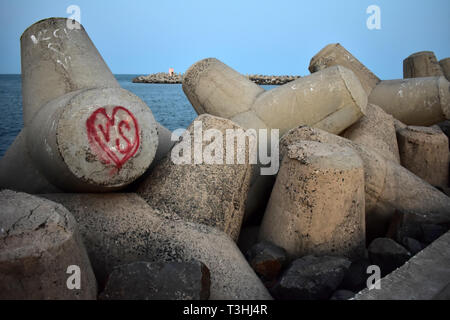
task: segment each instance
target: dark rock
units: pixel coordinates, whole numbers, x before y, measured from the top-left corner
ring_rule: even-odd
[[[279,274],[282,268],[286,261],[286,252],[284,249],[277,246],[267,241],[263,241],[254,245],[247,253],[247,258],[250,264],[257,274],[264,280],[272,280],[276,278]]]
[[[189,262],[137,262],[116,267],[110,275],[104,291],[98,298],[105,300],[205,300],[209,298],[210,288],[210,275],[209,270],[203,263],[196,261]]]
[[[347,290],[337,290],[332,296],[330,300],[348,300],[354,296],[355,294],[354,292]]]
[[[273,294],[277,299],[298,300],[308,300],[329,299],[331,295],[340,284],[345,274],[351,263],[348,259],[344,258],[328,256],[317,257],[315,256],[306,256],[299,259],[295,260],[282,276],[273,289]]]
[[[417,240],[409,237],[405,237],[402,241],[403,246],[413,255],[414,255],[421,251],[424,247],[424,245]]]
[[[360,259],[353,262],[352,263],[349,268],[345,275],[340,288],[343,289],[350,290],[356,292],[358,292],[367,286],[367,278],[371,275],[367,274],[367,269],[371,264],[368,259]]]
[[[421,226],[422,232],[422,241],[427,244],[429,244],[433,242],[439,238],[441,236],[446,233],[447,229],[447,228],[444,227],[439,225],[431,224],[424,224]]]
[[[259,230],[259,226],[248,226],[250,227],[245,227],[241,229],[238,240],[237,244],[239,248],[244,255],[248,252],[253,245],[257,243],[258,239]]]
[[[390,273],[402,265],[411,258],[411,253],[407,251],[404,247],[400,245],[391,239],[387,238],[377,238],[369,245],[368,249],[369,257],[372,263],[373,264],[379,266],[381,271],[381,275],[384,276]]]

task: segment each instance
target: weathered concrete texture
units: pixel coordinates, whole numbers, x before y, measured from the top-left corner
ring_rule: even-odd
[[[396,163],[400,163],[397,141],[395,125],[394,121],[400,122],[385,112],[379,107],[369,103],[366,109],[366,114],[356,123],[344,131],[341,135],[346,138],[376,151],[386,159],[390,160]],[[377,203],[373,209],[377,214],[367,216],[366,224],[371,226],[366,233],[366,239],[371,240],[377,237],[384,236],[390,219],[393,214],[395,209],[388,205],[381,203]],[[373,226],[378,226],[375,230]]]
[[[408,125],[429,126],[450,118],[450,83],[443,77],[428,77],[426,78],[419,78],[381,81],[372,91],[369,97],[369,103],[377,105],[400,121]]]
[[[196,111],[200,114],[207,113],[230,119],[247,128],[278,128],[281,134],[292,128],[302,124],[318,127],[333,133],[339,133],[355,122],[362,116],[367,103],[367,96],[358,79],[351,70],[339,66],[335,66],[289,83],[272,90],[266,91],[254,84],[244,77],[215,58],[210,58],[199,61],[188,69],[183,80],[183,90]]]
[[[249,150],[254,148],[247,140],[243,149],[238,148],[236,139],[232,148],[227,147],[226,131],[244,129],[229,120],[205,114],[195,119],[183,136],[183,140],[174,146],[171,153],[157,165],[139,187],[137,191],[152,207],[164,212],[174,212],[183,219],[208,225],[224,231],[237,242],[242,222],[251,174],[252,166],[248,160]],[[197,156],[208,156],[207,147],[218,146],[217,154],[220,158],[218,164],[206,163],[200,163],[196,164]],[[215,129],[219,134],[212,143],[210,140],[197,140],[194,135],[198,135],[202,139],[201,131],[206,132],[211,129]],[[173,162],[173,152],[180,154],[187,155],[186,161],[190,161],[190,164],[178,164]],[[232,152],[234,159],[233,164],[226,164],[227,152]],[[246,160],[243,164],[237,164],[238,152],[244,155]],[[198,151],[197,141],[201,141],[203,153]],[[252,138],[256,143],[256,137]]]
[[[364,166],[365,185],[366,221],[369,215],[377,213],[373,211],[374,206],[379,202],[387,204],[407,214],[414,213],[428,223],[434,223],[438,224],[450,222],[450,198],[403,167],[391,161],[385,159],[376,152],[366,147],[341,137],[326,132],[322,130],[312,128],[304,126],[294,129],[287,133],[280,141],[280,150],[282,150],[287,146],[301,140],[307,140],[320,142],[330,144],[336,144],[341,146],[353,148],[361,158]],[[367,229],[373,226],[367,225]]]
[[[381,279],[381,290],[370,290],[366,289],[357,294],[354,299],[359,300],[430,300],[444,290],[450,281],[450,248],[450,232],[447,233],[413,257],[401,267],[385,277]]]
[[[442,76],[444,75],[440,65],[434,53],[430,51],[423,51],[415,53],[404,59],[403,64],[403,76],[405,79],[408,78],[431,77],[436,76]]]
[[[408,126],[407,128],[400,130],[397,134],[401,160],[401,164],[416,175],[434,186],[448,187],[449,179],[449,142],[447,137],[439,128]]]
[[[12,144],[5,154],[0,160],[0,189],[8,189],[17,191],[21,191],[33,194],[40,193],[46,193],[61,192],[58,188],[53,185],[42,175],[33,162],[30,157],[26,145],[26,131],[22,130]]]
[[[340,44],[336,43],[337,44],[330,44],[325,47],[310,60],[309,71],[312,73],[328,68],[332,66],[340,65],[353,71],[360,81],[362,86],[368,95],[369,95],[371,91],[381,80],[374,74]]]
[[[158,142],[158,137],[155,120],[148,106],[139,98],[126,90],[119,88],[103,88],[101,89],[85,89],[69,93],[53,100],[43,107],[28,126],[27,146],[31,157],[36,165],[49,181],[64,190],[71,191],[103,191],[114,190],[127,185],[144,173],[150,165],[156,153]]]
[[[36,22],[24,31],[21,37],[21,61],[22,79],[23,113],[25,126],[30,122],[41,107],[52,100],[69,92],[85,88],[106,87],[119,87],[118,83],[87,34],[83,26],[79,25],[79,28],[69,29],[66,25],[72,21],[65,18],[50,18]]]
[[[0,248],[0,299],[95,299],[97,295],[97,284],[85,248],[83,244],[75,221],[71,214],[60,204],[23,193],[18,193],[9,190],[5,190],[0,193],[0,205],[1,209],[0,222],[0,240],[3,244]],[[80,268],[80,290],[71,290],[67,287],[67,283],[73,283],[67,279],[72,275],[67,273],[68,266],[75,265]]]
[[[129,264],[116,267],[110,275],[105,289],[98,298],[104,300],[208,300],[210,293],[210,273],[207,267],[203,263],[196,261],[190,262],[136,262]]]
[[[153,209],[141,198],[135,194],[50,194],[45,197],[61,203],[71,211],[77,221],[96,275],[100,286],[104,285],[108,274],[110,274],[115,266],[138,261],[156,262],[161,261],[186,261],[197,260],[202,262],[209,268],[211,275],[211,292],[210,299],[272,299],[265,287],[251,268],[235,244],[225,233],[205,225],[182,221],[177,215],[168,213],[162,214]]]
[[[439,63],[442,69],[443,73],[449,82],[450,80],[450,58],[446,58],[441,60],[440,59]]]
[[[27,180],[35,170],[29,169],[23,175],[17,165],[10,165],[7,180],[17,179],[15,183],[6,185],[22,191],[50,192],[39,175],[59,189],[82,192],[115,190],[129,184],[146,171],[154,157],[158,143],[156,125],[150,109],[136,96],[121,88],[81,25],[78,29],[71,29],[66,26],[71,20],[63,18],[51,18],[37,22],[27,29],[21,37],[22,70],[23,111],[26,136],[16,140],[9,155],[8,162],[28,162],[28,156],[23,160],[17,159],[23,154],[28,154],[33,164],[26,167],[34,166],[39,172],[31,183]]]
[[[299,141],[287,146],[275,184],[261,226],[259,238],[273,243],[285,249],[291,259],[310,254],[319,255],[339,255],[354,259],[363,256],[365,252],[364,176],[362,160],[351,148],[308,141]]]
[[[400,164],[399,148],[398,150],[396,132],[393,117],[385,112],[379,107],[369,103],[367,106],[365,115],[356,123],[344,131],[341,136],[372,149],[376,151],[386,159]]]

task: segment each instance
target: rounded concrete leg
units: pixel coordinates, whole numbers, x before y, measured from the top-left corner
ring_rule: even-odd
[[[154,160],[152,164],[156,163],[165,157],[169,152],[175,143],[176,142],[171,140],[172,134],[172,132],[168,129],[159,123],[157,121],[156,126],[157,124],[158,140],[158,148],[157,148]]]
[[[307,255],[339,255],[354,259],[363,257],[365,253],[364,176],[362,160],[351,148],[308,141],[302,141],[287,146],[287,153],[283,158],[282,164],[264,216],[259,235],[260,240],[266,240],[284,248],[292,259]]]
[[[288,132],[280,141],[280,151],[282,156],[285,151],[285,147],[297,141],[306,140],[315,141],[349,147],[354,149],[362,159],[364,166],[366,200],[366,215],[372,214],[374,206],[379,202],[387,204],[405,213],[413,213],[429,222],[438,224],[450,222],[450,198],[403,167],[391,161],[385,159],[376,152],[362,145],[360,145],[349,140],[326,132],[318,129],[307,127],[299,127]]]
[[[450,58],[441,59],[439,63],[442,69],[443,73],[449,82],[450,80]]]
[[[438,62],[434,53],[430,51],[421,51],[423,52],[418,52],[411,55],[403,61],[403,76],[406,80],[406,78],[432,77],[437,76],[443,76],[443,73],[441,67]]]
[[[27,130],[27,144],[30,155],[36,165],[48,180],[62,189],[72,191],[104,191],[113,190],[126,186],[145,172],[151,163],[155,155],[158,143],[156,128],[156,123],[148,106],[139,98],[126,90],[119,88],[103,88],[101,89],[85,89],[70,93],[51,101],[38,112]]]
[[[253,103],[257,96],[265,91],[264,89],[255,84],[247,78],[215,58],[209,58],[197,62],[188,69],[184,75],[182,87],[185,94],[198,114],[208,113],[220,117],[230,119],[236,115],[250,110]]]
[[[72,212],[77,221],[95,272],[100,285],[104,285],[107,277],[115,266],[140,261],[186,261],[197,260],[202,262],[209,268],[211,275],[211,289],[210,299],[271,299],[270,295],[260,280],[251,268],[233,241],[224,233],[208,226],[180,220],[176,215],[169,213],[161,213],[149,207],[145,201],[135,194],[119,194],[56,194],[44,195],[49,199],[62,203]]]
[[[410,126],[398,132],[398,140],[401,160],[401,164],[410,171],[429,183],[434,186],[448,187],[449,163],[449,142],[447,136],[439,129],[428,127],[418,127]]]
[[[386,159],[400,164],[400,159],[394,122],[394,118],[385,112],[379,107],[372,104],[368,104],[366,110],[366,114],[356,123],[344,131],[341,135],[342,136],[352,141],[373,149]]]
[[[227,131],[237,132],[236,130],[244,131],[241,127],[229,120],[205,114],[195,119],[183,136],[183,140],[176,144],[170,153],[154,168],[149,176],[142,182],[137,192],[154,208],[164,211],[175,212],[183,219],[212,226],[224,231],[237,241],[242,223],[251,174],[252,167],[248,160],[249,149],[253,149],[248,141],[253,140],[256,144],[256,136],[251,139],[243,139],[243,144],[238,148],[236,147],[240,139],[234,139],[234,146],[228,145]],[[234,159],[232,163],[227,162],[228,147],[234,147],[230,150]],[[208,148],[216,147],[214,153],[218,158],[210,158]],[[242,164],[237,163],[238,152],[246,158]],[[176,159],[182,153],[186,156],[183,163],[179,163]],[[214,142],[206,137],[209,133],[214,133]],[[211,164],[210,160],[218,161]]]
[[[16,138],[5,154],[0,160],[0,189],[7,189],[25,192],[33,194],[40,193],[47,193],[62,192],[58,188],[51,184],[40,172],[31,159],[26,144],[26,136],[25,129],[23,129]]]
[[[367,96],[358,79],[352,71],[340,66],[334,66],[266,92],[257,97],[253,108],[258,118],[267,124],[269,128],[278,128],[281,135],[299,125],[307,125],[319,128],[329,132],[338,134],[360,119],[364,115],[367,102]]]
[[[363,115],[367,102],[367,95],[358,79],[352,71],[341,66],[335,66],[289,83],[272,90],[265,91],[237,72],[216,59],[205,59],[191,66],[183,78],[183,90],[195,109],[199,114],[206,113],[230,119],[234,121],[245,128],[270,128],[279,129],[281,134],[292,128],[302,124],[318,127],[333,133],[339,133],[354,123]]]
[[[0,248],[0,299],[96,299],[97,293],[97,284],[84,246],[81,239],[75,220],[67,210],[59,204],[27,194],[5,190],[0,193],[0,205],[2,212],[0,216],[0,240],[3,244]]]
[[[427,78],[418,78],[410,79],[381,81],[372,91],[369,97],[369,103],[377,105],[385,111],[404,123],[408,125],[429,126],[450,118],[450,83],[443,77],[429,77]]]
[[[371,91],[381,80],[375,75],[341,45],[338,43],[336,44],[330,44],[325,47],[311,59],[309,67],[310,72],[313,73],[332,66],[340,65],[353,71],[360,81],[368,96]]]
[[[42,106],[50,101],[67,93],[85,88],[104,87],[119,87],[118,83],[87,34],[83,27],[69,29],[68,24],[71,20],[64,18],[49,18],[37,22],[25,30],[21,37],[21,61],[22,79],[23,113],[25,126],[29,123]]]

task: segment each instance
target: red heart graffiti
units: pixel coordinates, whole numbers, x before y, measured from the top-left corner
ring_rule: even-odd
[[[87,133],[91,148],[101,160],[107,164],[113,162],[118,170],[137,152],[140,142],[138,122],[132,113],[122,106],[115,106],[110,117],[108,115],[105,108],[99,108],[93,112],[86,122]],[[125,120],[121,119],[116,117],[119,111],[123,111],[126,116]],[[131,139],[124,134],[124,128],[131,134],[134,128],[134,137]],[[114,145],[110,146],[111,133],[116,134]],[[120,140],[124,141],[126,145],[122,150]]]

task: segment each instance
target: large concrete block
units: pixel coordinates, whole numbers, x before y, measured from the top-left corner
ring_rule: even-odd
[[[345,256],[351,259],[355,259],[365,256],[365,223],[364,176],[362,160],[351,148],[309,141],[300,141],[286,146],[285,154],[266,210],[260,230],[259,239],[272,242],[284,248],[291,259],[297,258],[307,255],[334,255]]]
[[[48,200],[22,193],[18,193],[9,190],[5,190],[0,193],[0,240],[2,244],[0,248],[0,299],[96,299],[97,293],[97,285],[88,256],[80,235],[75,221],[71,214],[61,205]],[[69,279],[73,272],[70,266],[78,266],[80,279],[79,288],[69,288],[68,284],[78,285],[76,280]]]
[[[114,190],[127,185],[142,175],[150,165],[156,153],[158,142],[158,137],[155,121],[148,106],[139,98],[133,94],[121,88],[103,88],[99,89],[85,89],[67,94],[50,102],[41,109],[33,120],[28,126],[27,147],[30,155],[36,165],[49,181],[64,190],[73,190],[85,192]]]
[[[412,78],[442,76],[444,75],[442,70],[440,66],[434,53],[430,51],[424,51],[415,53],[404,59],[403,64],[403,78]]]
[[[379,107],[372,104],[368,104],[366,110],[366,114],[356,123],[344,131],[341,136],[372,149],[376,151],[386,159],[400,164],[400,159],[394,122],[394,118],[385,112]]]
[[[23,100],[23,111],[26,136],[26,151],[23,144],[13,145],[8,157],[8,162],[20,162],[18,158],[27,153],[33,164],[27,164],[28,168],[35,167],[46,180],[60,189],[81,192],[114,190],[128,185],[147,170],[153,160],[158,144],[156,123],[148,106],[136,96],[121,88],[81,25],[79,29],[69,29],[66,24],[72,20],[61,18],[50,18],[35,23],[24,32],[21,39]],[[18,165],[7,164],[3,158],[0,164],[0,173],[6,172],[5,168],[10,169],[5,180],[11,181],[13,176],[15,181],[4,186],[19,190],[44,192],[49,191],[40,183],[40,179],[26,180]],[[15,143],[23,142],[21,137]]]
[[[158,212],[150,207],[144,200],[135,194],[119,194],[50,194],[45,197],[63,204],[71,211],[77,221],[96,275],[100,286],[104,285],[108,274],[117,266],[138,261],[186,261],[197,260],[203,262],[209,269],[211,273],[211,292],[210,299],[272,299],[265,287],[251,268],[233,241],[223,232],[205,225],[183,221],[176,214]]]
[[[419,78],[381,81],[372,91],[369,97],[369,102],[380,107],[386,112],[407,125],[428,126],[435,124],[450,118],[450,83],[443,77],[429,77],[425,78]]]
[[[237,72],[216,59],[211,58],[200,61],[190,67],[183,77],[183,90],[196,111],[200,114],[207,113],[230,119],[247,128],[274,128],[279,129],[281,134],[292,128],[302,124],[318,127],[333,133],[339,133],[355,122],[362,116],[367,103],[367,95],[358,79],[352,71],[340,66],[336,66],[294,81],[269,91],[265,91]]]
[[[450,198],[415,175],[405,168],[391,161],[385,159],[376,152],[362,145],[353,142],[349,140],[326,132],[321,130],[304,126],[292,130],[283,137],[280,142],[280,151],[285,146],[303,140],[308,140],[349,147],[354,149],[362,159],[364,167],[365,185],[366,221],[369,215],[376,214],[373,210],[374,206],[380,202],[391,206],[407,214],[409,213],[414,214],[429,223],[441,224],[450,222]],[[365,229],[370,229],[371,225],[367,225]]]
[[[443,73],[449,82],[450,80],[450,58],[446,58],[441,60],[440,59],[439,63],[442,69]]]
[[[358,293],[354,298],[356,300],[430,300],[434,299],[447,289],[450,282],[450,232],[447,233],[413,257],[402,266],[396,270],[380,280],[381,289],[377,290],[372,290],[366,289]]]
[[[338,43],[336,44],[330,44],[325,47],[311,59],[309,67],[310,72],[313,73],[333,66],[340,65],[353,71],[360,81],[368,96],[371,91],[381,80],[374,74],[357,59],[341,45]]]
[[[173,147],[172,152],[165,157],[152,171],[148,177],[142,182],[137,191],[152,207],[162,211],[174,212],[183,219],[212,226],[224,231],[236,241],[239,235],[245,208],[245,201],[247,197],[252,170],[252,166],[249,162],[249,151],[254,152],[256,145],[252,146],[249,140],[244,141],[243,148],[238,147],[239,139],[233,139],[234,145],[229,147],[227,139],[227,132],[239,130],[244,131],[241,127],[229,120],[205,114],[196,118],[188,128],[180,142]],[[218,148],[216,156],[218,162],[211,163],[206,158],[208,149],[217,144]],[[181,152],[189,154],[185,163],[174,162],[174,152],[178,156]],[[207,132],[213,130],[218,135],[213,142],[206,137]],[[236,163],[238,158],[238,152],[245,156],[245,160],[242,164]],[[227,162],[229,151],[234,160],[231,164]],[[256,143],[256,135],[252,139]],[[200,156],[202,161],[198,162]]]
[[[449,142],[447,136],[439,129],[428,127],[409,126],[397,132],[401,160],[401,164],[416,175],[434,186],[448,187],[449,177]]]
[[[110,87],[120,88],[118,83],[81,24],[78,28],[69,29],[67,25],[72,21],[65,18],[50,18],[36,22],[25,30],[20,39],[21,47],[21,62],[22,78],[23,112],[25,126],[32,120],[40,108],[52,100],[67,93],[85,88]]]

